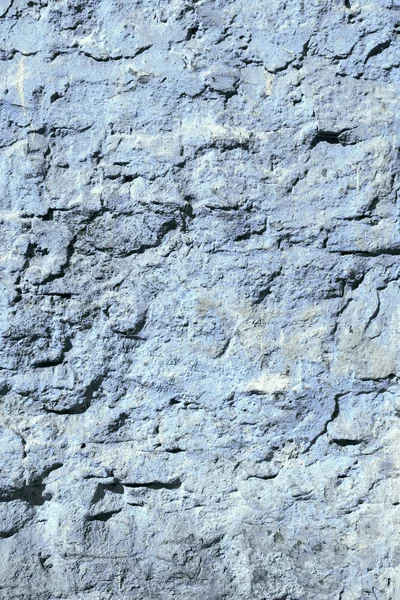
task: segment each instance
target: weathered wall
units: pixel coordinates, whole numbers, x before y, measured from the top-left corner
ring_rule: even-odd
[[[379,600],[400,598],[400,387],[400,327],[399,132],[400,3],[396,0],[0,0],[1,63],[0,94],[1,267],[0,598],[6,600],[285,600]]]

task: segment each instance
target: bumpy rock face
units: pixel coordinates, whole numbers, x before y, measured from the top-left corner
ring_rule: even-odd
[[[139,0],[0,0],[2,132],[0,136],[1,224],[1,348],[0,597],[9,600],[224,600],[379,600],[400,598],[400,376],[399,82],[400,3],[396,0]]]

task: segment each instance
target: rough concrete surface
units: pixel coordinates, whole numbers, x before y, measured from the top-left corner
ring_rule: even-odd
[[[393,600],[400,599],[400,273],[399,181],[400,1],[393,0],[0,0],[1,195],[0,506],[0,599],[7,600]]]

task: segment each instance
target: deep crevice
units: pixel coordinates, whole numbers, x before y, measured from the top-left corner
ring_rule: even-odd
[[[335,438],[331,440],[331,442],[341,447],[351,446],[355,446],[361,444],[364,440],[345,439],[341,438]]]
[[[52,496],[49,492],[45,492],[45,484],[41,483],[37,483],[39,484],[26,485],[19,489],[7,494],[0,495],[0,502],[9,502],[17,500],[21,501],[26,502],[32,506],[41,506],[47,501],[51,500]]]
[[[341,136],[352,129],[345,128],[338,131],[324,130],[319,130],[311,142],[310,147],[312,149],[316,147],[320,143],[324,142],[330,144],[339,144],[343,146],[352,145]]]
[[[330,250],[331,253],[335,253],[344,256],[352,256],[369,257],[390,256],[400,256],[400,248],[398,249],[384,249],[372,251],[345,250]]]
[[[149,482],[137,483],[128,483],[122,482],[122,486],[129,488],[145,488],[155,490],[162,490],[160,489],[172,490],[179,489],[182,484],[180,478],[176,478],[168,482],[162,482],[157,480]]]
[[[47,368],[54,367],[63,363],[64,358],[63,356],[59,358],[54,360],[49,360],[37,361],[32,364],[33,369],[34,368]]]
[[[364,64],[368,62],[369,59],[380,54],[391,45],[391,41],[390,39],[379,44],[372,49],[371,49],[366,58],[364,62]]]
[[[114,515],[119,513],[123,509],[119,509],[117,510],[105,511],[92,516],[90,515],[86,517],[86,520],[90,522],[97,521],[102,522],[106,522],[111,519]]]
[[[251,479],[251,478],[263,480],[265,481],[274,479],[280,474],[278,473],[280,472],[269,475],[262,476],[260,475],[249,475],[247,479]]]

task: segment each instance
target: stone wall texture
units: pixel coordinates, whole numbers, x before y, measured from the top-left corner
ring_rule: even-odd
[[[1,342],[0,351],[0,600],[400,600],[400,150],[400,0],[0,0],[0,202]]]

